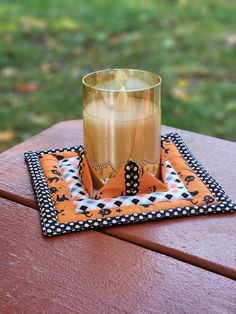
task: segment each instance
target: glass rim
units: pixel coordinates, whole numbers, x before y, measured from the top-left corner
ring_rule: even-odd
[[[113,92],[111,93],[120,92],[118,93],[123,92],[128,93],[132,92],[145,91],[149,90],[161,85],[162,80],[160,76],[157,74],[153,72],[145,70],[140,69],[124,68],[109,68],[107,69],[99,70],[92,72],[89,73],[84,76],[83,75],[82,81],[83,85],[92,89],[103,92]],[[86,82],[86,79],[89,77],[94,75],[98,73],[99,74],[111,71],[120,71],[118,70],[138,72],[142,72],[150,75],[153,77],[154,77],[157,82],[154,84],[150,84],[150,86],[148,87],[134,89],[124,90],[112,89],[102,88],[98,88]]]

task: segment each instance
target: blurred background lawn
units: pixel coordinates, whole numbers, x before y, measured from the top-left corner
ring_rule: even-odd
[[[236,1],[232,0],[217,1],[213,0],[138,0],[89,0],[19,0],[0,0],[0,152],[24,140],[59,121],[82,118],[82,97],[81,78],[87,73],[95,70],[112,67],[140,68],[159,73],[163,77],[162,93],[163,123],[172,126],[236,141]]]

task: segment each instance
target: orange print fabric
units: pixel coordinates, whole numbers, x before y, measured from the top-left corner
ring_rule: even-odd
[[[58,215],[58,222],[60,223],[89,220],[94,219],[119,216],[145,212],[155,211],[179,207],[192,206],[199,206],[207,204],[216,204],[217,202],[209,190],[188,164],[178,150],[172,141],[167,140],[163,142],[165,153],[162,149],[161,158],[162,167],[161,170],[161,181],[152,176],[152,179],[158,180],[154,184],[146,174],[142,176],[143,170],[141,167],[137,170],[139,174],[139,190],[143,193],[151,192],[150,187],[156,186],[156,191],[166,191],[167,187],[165,180],[165,158],[169,161],[189,191],[192,196],[192,200],[180,200],[157,202],[148,206],[136,205],[115,207],[110,209],[103,208],[99,208],[92,210],[87,209],[84,213],[76,213],[73,205],[71,196],[66,183],[58,170],[58,154],[66,158],[78,156],[76,152],[48,155],[44,155],[40,160],[45,176],[52,194],[52,196]],[[107,184],[102,187],[96,195],[97,198],[105,198],[112,194],[120,196],[127,189],[125,179],[125,169],[121,168],[118,172],[116,176],[110,180]],[[92,181],[86,156],[83,157],[82,164],[82,179],[83,183],[87,188],[90,195],[92,190]]]
[[[72,157],[77,154],[73,152],[64,152],[66,153],[51,154],[47,154],[43,155],[40,159],[41,166],[47,181],[56,210],[58,215],[62,217],[65,216],[65,217],[69,214],[74,213],[74,208],[71,196],[66,183],[65,182],[63,176],[60,171],[58,167],[58,161],[62,158],[67,158]]]

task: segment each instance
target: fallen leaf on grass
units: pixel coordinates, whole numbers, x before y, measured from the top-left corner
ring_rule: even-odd
[[[225,42],[226,40],[226,45],[230,48],[236,45],[236,34],[231,34],[227,36],[226,35]]]
[[[59,30],[70,31],[74,31],[78,29],[78,26],[76,22],[71,19],[67,18],[63,19],[59,19],[53,22],[52,23],[53,28],[56,30],[61,31]]]
[[[28,120],[35,125],[38,125],[43,126],[49,124],[50,120],[48,116],[47,115],[31,113],[27,117]]]
[[[58,45],[58,43],[55,38],[54,38],[47,36],[46,39],[46,44],[49,49],[53,49],[57,47]]]
[[[17,91],[21,93],[27,93],[25,94],[36,92],[38,89],[38,84],[35,82],[27,82],[17,81],[15,85],[16,92]]]
[[[190,97],[186,92],[186,91],[178,87],[175,87],[172,92],[172,95],[176,98],[182,101],[187,103],[188,102],[190,101]]]
[[[217,122],[223,122],[225,118],[225,112],[221,111],[218,111],[214,113],[213,116],[213,120]]]
[[[13,77],[17,75],[18,74],[18,70],[16,68],[12,67],[6,67],[2,69],[1,72],[2,75],[7,78]]]
[[[29,100],[29,104],[32,105],[33,105],[37,102],[37,98],[33,96],[30,96]]]
[[[0,131],[0,141],[5,142],[9,142],[13,140],[16,136],[15,132],[13,130],[9,129],[5,131]]]
[[[189,0],[179,0],[178,3],[180,6],[184,6],[183,7],[188,5],[189,4]]]
[[[48,27],[48,23],[47,21],[36,18],[27,17],[23,17],[22,22],[22,27],[25,32],[28,32],[32,30],[30,29],[35,29],[42,30],[46,29]]]
[[[186,88],[189,84],[189,81],[186,79],[180,78],[182,79],[178,79],[176,83],[178,87],[182,88]]]
[[[174,112],[175,116],[181,116],[182,114],[182,110],[180,106],[176,106],[174,109]]]
[[[109,40],[111,44],[116,44],[122,41],[123,42],[132,42],[139,41],[141,40],[143,35],[142,34],[142,33],[137,31],[135,32],[125,32],[121,34],[115,34],[115,33],[110,35]],[[106,35],[105,39],[107,39],[107,35],[108,34],[104,33],[105,37]]]
[[[60,66],[59,63],[55,63],[57,62],[53,63],[43,62],[40,66],[41,71],[46,73],[50,73],[55,72],[59,69]]]
[[[81,73],[83,71],[77,68],[75,68],[71,70],[71,78],[73,79],[77,79]]]
[[[109,39],[111,44],[117,44],[120,40],[120,35],[116,34],[111,34],[110,39]]]

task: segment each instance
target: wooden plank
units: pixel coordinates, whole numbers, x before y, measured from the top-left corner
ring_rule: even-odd
[[[38,212],[34,210],[7,200],[0,199],[1,217],[0,224],[1,258],[0,309],[1,313],[109,313],[225,313],[234,313],[236,309],[236,283],[232,280],[198,268],[120,240],[92,231],[51,238],[42,236],[39,224]]]
[[[167,221],[148,223],[143,224],[106,229],[109,234],[135,243],[138,245],[152,249],[188,262],[215,272],[220,273],[231,278],[235,278],[235,242],[233,238],[234,226],[236,223],[236,216],[229,214],[227,215],[188,218],[184,218]],[[79,145],[82,141],[82,121],[66,121],[58,124],[27,141],[7,151],[0,155],[0,195],[20,203],[36,208],[37,206],[32,189],[30,179],[23,155],[24,151]],[[235,160],[236,156],[236,144],[234,143],[196,134],[191,132],[163,127],[163,133],[174,131],[179,133],[196,156],[216,179],[220,182],[228,194],[234,199],[236,199],[236,191],[234,183],[236,176]]]
[[[163,221],[115,227],[103,229],[104,233],[130,242],[157,252],[165,254],[199,267],[210,270],[236,280],[236,243],[235,238],[236,214],[219,214],[219,215],[200,217],[179,218]]]
[[[83,136],[82,129],[83,131],[82,120],[75,121],[70,121],[59,123],[24,142],[0,154],[0,196],[7,198],[28,206],[36,208],[38,207],[37,203],[35,199],[27,166],[24,160],[24,152],[32,150],[45,150],[53,148],[60,148],[74,146],[81,144],[83,141]]]

